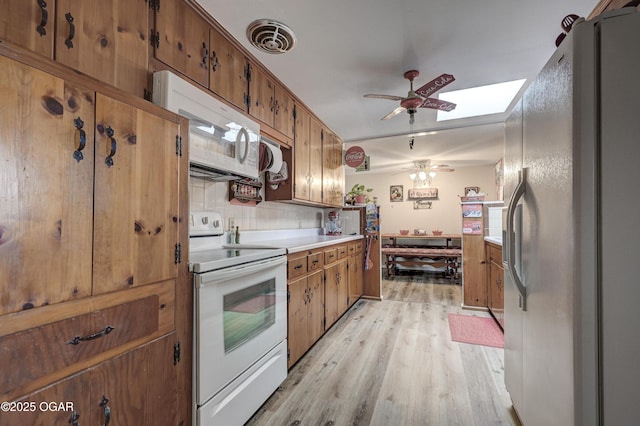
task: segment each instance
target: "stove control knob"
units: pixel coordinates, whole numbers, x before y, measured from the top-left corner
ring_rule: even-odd
[[[209,218],[207,216],[203,216],[202,219],[202,223],[205,225],[207,225],[209,221]]]
[[[213,227],[215,228],[219,228],[220,226],[220,222],[219,220],[215,220],[213,223]]]

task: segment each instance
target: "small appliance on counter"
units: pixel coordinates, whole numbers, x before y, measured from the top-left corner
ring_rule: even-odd
[[[335,210],[328,213],[328,219],[325,223],[325,235],[342,235],[342,223],[340,219],[340,210]]]

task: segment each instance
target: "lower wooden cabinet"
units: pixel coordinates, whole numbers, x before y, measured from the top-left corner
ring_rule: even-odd
[[[462,236],[463,258],[463,301],[465,306],[486,308],[488,306],[487,293],[485,253],[484,248],[484,240],[483,235],[467,234]]]
[[[348,284],[349,292],[348,303],[350,307],[362,296],[364,291],[363,274],[363,253],[362,251],[363,243],[359,241],[359,242],[349,244],[348,247],[349,256],[348,261],[348,277],[349,275]]]
[[[172,333],[164,337],[48,386],[25,397],[10,403],[9,407],[16,410],[3,411],[0,420],[0,425],[41,425],[56,424],[87,425],[100,424],[141,425],[178,424],[178,407],[177,374],[173,362],[176,334]]]
[[[504,269],[502,263],[502,254],[501,247],[487,242],[486,247],[487,275],[488,289],[488,306],[490,311],[500,325],[504,328]]]
[[[325,329],[324,324],[324,272],[320,270],[291,282],[288,285],[289,312],[288,317],[288,363],[291,367],[322,335]]]
[[[288,255],[288,362],[289,368],[298,361],[324,333],[330,327],[334,324],[363,293],[362,252],[363,243],[360,241],[353,243],[336,244],[322,248],[292,254]]]

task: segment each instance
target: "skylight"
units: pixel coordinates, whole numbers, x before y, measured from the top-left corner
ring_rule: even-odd
[[[448,92],[439,93],[439,99],[448,101],[457,104],[456,108],[452,111],[448,112],[437,110],[437,121],[442,121],[504,112],[520,89],[526,80],[526,79],[512,81]]]

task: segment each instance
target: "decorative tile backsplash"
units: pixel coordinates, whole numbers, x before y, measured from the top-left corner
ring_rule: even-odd
[[[225,229],[228,228],[230,219],[243,230],[291,229],[308,228],[319,228],[323,226],[323,208],[300,206],[277,202],[261,202],[256,207],[233,205],[228,200],[228,190],[229,184],[225,182],[213,182],[198,178],[190,177],[189,193],[190,191],[190,210],[195,211],[218,211],[222,213],[225,223]],[[264,189],[261,194],[264,199]]]

